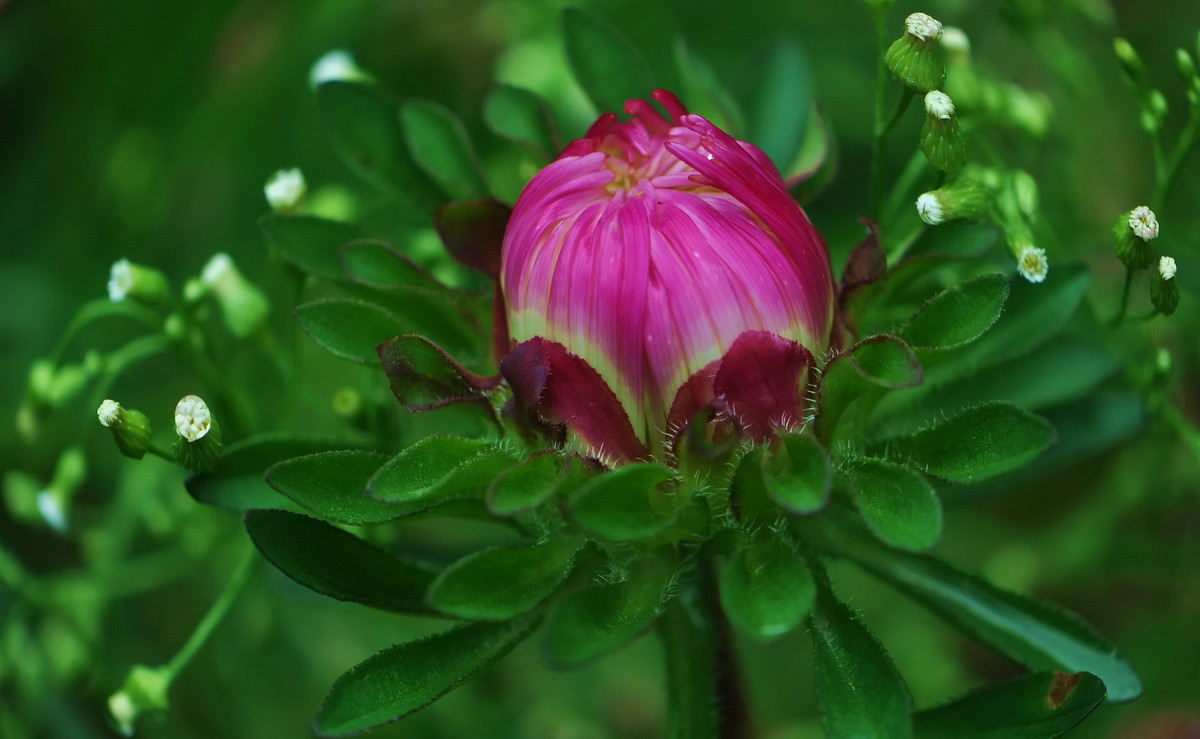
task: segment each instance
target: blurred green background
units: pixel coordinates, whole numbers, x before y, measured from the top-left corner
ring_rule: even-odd
[[[271,295],[276,325],[290,335],[292,293],[256,226],[267,176],[281,167],[302,167],[312,190],[333,187],[362,202],[369,199],[330,147],[308,80],[310,66],[328,50],[344,48],[391,94],[437,101],[460,114],[497,187],[514,196],[531,166],[483,128],[480,105],[494,79],[536,89],[554,102],[565,139],[579,136],[595,114],[565,72],[556,0],[213,0],[202,3],[12,0],[0,4],[0,332],[0,419],[0,463],[6,474],[6,504],[0,518],[0,737],[108,736],[105,703],[133,663],[160,664],[174,654],[219,590],[246,538],[236,516],[197,505],[182,489],[182,473],[154,459],[136,463],[119,457],[92,415],[99,398],[86,389],[40,421],[36,435],[18,433],[16,419],[31,362],[50,353],[78,305],[104,295],[109,266],[118,258],[160,266],[178,286],[222,250]],[[1132,705],[1103,707],[1077,732],[1080,737],[1184,737],[1200,733],[1200,462],[1150,408],[1136,406],[1145,421],[1100,453],[949,505],[943,553],[1005,585],[1030,590],[1077,611],[1117,644],[1144,677],[1145,695]],[[1050,259],[1082,258],[1096,270],[1090,301],[1101,316],[1114,311],[1123,271],[1111,254],[1110,229],[1116,215],[1148,199],[1153,185],[1150,149],[1110,48],[1114,34],[1129,38],[1173,108],[1167,131],[1178,130],[1186,110],[1173,49],[1196,49],[1200,5],[1090,0],[935,1],[893,8],[897,36],[905,13],[922,10],[969,33],[980,69],[1044,94],[1053,108],[1050,131],[1042,140],[1003,135],[995,143],[1009,165],[1028,169],[1040,183]],[[770,94],[818,96],[837,134],[839,177],[807,208],[839,261],[862,234],[856,218],[865,214],[875,63],[871,18],[862,3],[759,2],[595,0],[571,3],[591,9],[631,38],[665,87],[674,87],[673,43],[683,36],[737,96],[755,97],[764,50],[781,38],[799,42],[811,74]],[[439,629],[435,621],[386,614],[318,598],[264,565],[225,623],[172,689],[170,713],[139,725],[149,737],[304,737],[321,697],[338,674],[382,647]],[[562,675],[541,667],[535,643],[423,713],[375,734],[400,737],[657,737],[663,726],[658,644],[649,637],[592,668]],[[841,591],[888,646],[922,708],[1017,673],[1017,668],[962,638],[918,607],[849,568],[836,570]],[[1197,418],[1200,157],[1190,159],[1160,216],[1163,250],[1178,260],[1184,292],[1179,314],[1113,334],[1124,364],[1109,383],[1118,392],[1149,377],[1157,346],[1172,352],[1171,393],[1186,416]],[[806,634],[796,632],[769,648],[742,645],[753,706],[765,737],[819,737]],[[64,536],[18,510],[16,488],[47,484],[63,449],[77,445],[86,452],[87,478],[71,507],[72,529]],[[110,391],[159,418],[198,381],[175,363],[153,359]],[[381,375],[311,356],[301,367],[324,397],[345,383],[385,389]],[[479,530],[425,526],[411,535],[446,555],[498,535],[482,524]],[[66,346],[65,361],[79,363],[89,347],[110,351],[128,337],[127,328],[102,322]],[[914,140],[919,122],[910,116],[895,138]],[[893,173],[912,148],[893,145]]]

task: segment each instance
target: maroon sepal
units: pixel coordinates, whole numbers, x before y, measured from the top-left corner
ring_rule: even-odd
[[[513,410],[531,425],[545,429],[565,428],[575,433],[603,458],[623,462],[649,459],[649,452],[637,436],[625,410],[611,389],[595,369],[579,356],[568,352],[563,345],[537,336],[517,345],[501,363],[501,373],[513,391]]]
[[[867,236],[849,255],[838,290],[837,308],[834,329],[836,346],[841,346],[844,342],[839,334],[844,332],[853,335],[856,329],[850,316],[850,299],[856,292],[882,278],[887,270],[886,256],[881,243],[877,224],[865,217],[858,220],[865,225],[869,232]]]
[[[463,265],[481,272],[494,279],[498,278],[501,262],[501,253],[505,230],[511,213],[511,207],[492,199],[469,201],[454,201],[440,208],[435,215],[435,228],[444,245],[451,256]]]
[[[768,331],[746,331],[739,336],[722,359],[713,382],[714,396],[726,404],[728,414],[737,420],[752,439],[760,442],[769,439],[776,428],[794,428],[803,421],[804,406],[802,390],[807,381],[807,369],[815,363],[811,353],[801,344]]]
[[[401,335],[377,345],[376,349],[388,377],[392,392],[404,407],[412,411],[426,411],[456,403],[473,402],[488,405],[486,393],[499,385],[501,378],[482,376],[467,370],[437,345],[422,336],[414,335]]]

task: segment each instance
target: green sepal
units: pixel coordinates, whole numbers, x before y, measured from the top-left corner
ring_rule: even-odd
[[[649,538],[671,524],[677,517],[683,502],[677,486],[667,484],[676,476],[674,470],[659,464],[635,463],[622,466],[594,477],[569,496],[566,507],[569,517],[588,532],[613,541],[625,541]]]
[[[812,575],[791,544],[782,533],[769,532],[760,538],[743,543],[721,569],[719,583],[720,599],[725,612],[737,627],[760,642],[769,642],[787,633],[800,624],[813,608],[816,595],[816,586]]]

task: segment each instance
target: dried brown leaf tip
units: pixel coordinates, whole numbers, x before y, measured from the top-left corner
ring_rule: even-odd
[[[1079,683],[1081,679],[1081,673],[1066,673],[1055,671],[1047,697],[1048,704],[1051,709],[1058,709],[1067,699]]]

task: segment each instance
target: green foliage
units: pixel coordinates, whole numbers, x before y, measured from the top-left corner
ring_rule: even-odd
[[[567,510],[570,517],[584,529],[606,539],[617,541],[644,539],[657,533],[672,523],[678,514],[682,503],[679,490],[667,486],[676,473],[669,468],[656,464],[629,464],[594,478],[577,489],[568,499]]]
[[[846,471],[852,483],[853,502],[869,529],[882,541],[894,547],[914,551],[929,549],[936,544],[941,535],[943,519],[940,501],[932,486],[918,473],[905,467],[879,459],[861,458],[853,461]]]
[[[1106,687],[1100,679],[1089,673],[1038,672],[1023,676],[1003,684],[975,691],[949,704],[917,713],[914,717],[918,737],[953,739],[981,739],[988,738],[1037,739],[1061,736],[1076,726],[1104,701]]]
[[[528,612],[550,595],[566,578],[579,543],[568,539],[557,539],[527,547],[490,549],[469,555],[443,570],[429,588],[428,603],[439,612],[464,619],[497,621],[510,619]]]
[[[304,332],[317,344],[336,356],[362,364],[375,364],[380,360],[375,348],[382,341],[409,330],[399,318],[375,304],[353,299],[330,299],[303,304],[294,310],[296,318]]]
[[[650,629],[659,613],[664,585],[663,579],[650,569],[636,571],[628,580],[601,584],[567,593],[556,600],[547,618],[542,637],[542,650],[548,662],[553,666],[565,669],[577,667],[596,659],[622,646]]]
[[[720,581],[720,594],[722,605],[733,623],[754,638],[764,642],[774,640],[798,626],[813,608],[817,590],[811,573],[788,541],[777,535],[749,542],[738,548],[722,570]]]
[[[485,102],[483,112],[485,121],[493,132],[529,149],[543,162],[551,160],[559,148],[557,128],[552,111],[548,103],[534,92],[513,85],[498,84],[492,88]]]
[[[563,39],[572,73],[599,112],[617,113],[624,111],[625,102],[631,99],[644,98],[655,86],[649,69],[639,53],[628,40],[604,21],[588,12],[577,8],[568,8],[561,12]]]

